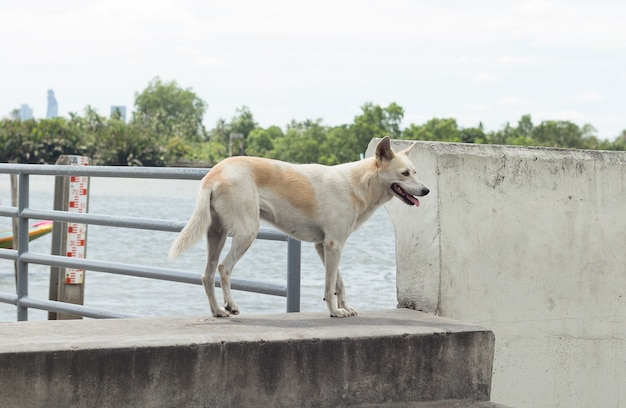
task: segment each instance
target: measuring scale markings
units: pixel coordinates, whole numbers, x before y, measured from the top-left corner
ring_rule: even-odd
[[[81,213],[86,212],[87,208],[89,177],[85,176],[70,176],[69,185],[68,212]],[[80,258],[85,259],[85,241],[87,228],[87,224],[75,223],[67,223],[67,257]],[[84,279],[84,269],[65,268],[65,284],[82,284]],[[77,157],[73,156],[71,165],[88,165],[88,159],[85,157]]]

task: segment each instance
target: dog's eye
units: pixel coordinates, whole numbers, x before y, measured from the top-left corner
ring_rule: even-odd
[[[406,177],[408,177],[410,173],[409,170],[406,170],[402,172],[402,175]]]

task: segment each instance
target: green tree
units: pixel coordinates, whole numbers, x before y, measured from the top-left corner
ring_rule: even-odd
[[[246,155],[262,157],[273,157],[274,142],[284,136],[283,132],[278,126],[272,126],[267,129],[257,128],[253,129],[248,135],[245,148],[246,152]]]
[[[189,144],[185,142],[185,140],[180,137],[174,137],[167,141],[165,148],[166,156],[168,163],[176,162],[182,159],[192,151],[192,150]]]
[[[256,156],[271,157],[293,162],[306,163],[314,162],[331,165],[356,160],[372,138],[387,135],[408,139],[472,143],[489,143],[593,149],[626,150],[626,129],[613,141],[599,140],[595,128],[588,124],[581,126],[568,121],[544,121],[535,126],[530,115],[523,115],[514,126],[507,122],[500,130],[486,133],[481,123],[476,127],[460,128],[454,118],[434,118],[421,125],[411,124],[408,128],[400,129],[404,110],[394,102],[385,108],[368,102],[362,106],[362,113],[354,118],[354,123],[331,127],[324,126],[321,120],[291,121],[284,132],[277,126],[271,126],[266,129],[258,128],[250,109],[243,105],[229,122],[221,118],[211,133],[211,138],[193,141],[183,137],[175,126],[163,134],[158,131],[174,123],[166,121],[162,124],[155,119],[133,120],[127,124],[115,117],[109,118],[100,115],[88,105],[82,114],[70,113],[69,119],[60,118],[35,120],[0,119],[0,162],[15,161],[23,163],[54,163],[61,154],[84,154],[92,157],[97,165],[128,165],[161,166],[182,159],[204,164],[214,164],[228,155],[228,141],[231,133],[242,133],[245,137],[246,154]],[[156,89],[168,88],[171,84],[163,84],[157,77],[151,85]]]
[[[211,130],[210,135],[211,140],[219,142],[225,145],[228,145],[229,139],[230,129],[229,125],[224,118],[218,118],[215,128]]]
[[[389,136],[393,138],[400,138],[402,134],[401,126],[404,115],[404,109],[400,106],[394,102],[389,105],[383,109],[384,112],[382,124],[383,128],[387,131]]]
[[[545,121],[533,128],[531,135],[533,142],[540,146],[572,148],[584,148],[583,133],[581,129],[574,123],[567,121]]]
[[[580,127],[574,123],[567,121],[558,121],[550,120],[541,122],[539,125],[534,126],[530,115],[524,115],[518,122],[517,126],[513,127],[508,123],[501,129],[486,136],[489,143],[516,145],[538,146],[568,148],[589,149],[605,149],[611,147],[611,143],[606,141],[601,141],[596,137],[597,130],[592,126],[587,124]]]
[[[327,129],[322,125],[321,119],[316,121],[308,120],[301,122],[292,121],[283,137],[279,138],[274,141],[274,146],[273,157],[282,160],[298,163],[316,163],[323,154],[323,150],[326,144]]]
[[[29,157],[30,147],[25,144],[30,134],[30,128],[32,125],[29,126],[26,121],[3,119],[0,123],[0,162],[7,162],[30,163],[30,155]]]
[[[160,143],[154,143],[154,139],[149,129],[134,124],[126,125],[123,121],[113,120],[107,123],[98,136],[97,147],[97,153],[95,157],[96,164],[101,165],[128,166],[164,166],[166,163],[165,154],[165,150]]]
[[[527,114],[522,116],[522,118],[518,121],[518,125],[515,131],[517,136],[528,137],[532,137],[532,132],[534,127],[532,122],[531,115]]]
[[[226,145],[217,140],[210,140],[206,145],[207,156],[209,164],[213,165],[214,164],[227,157],[228,153],[228,149]]]
[[[626,150],[626,129],[622,131],[621,135],[616,138],[614,142],[609,144],[607,147],[610,150],[618,150],[622,151]]]
[[[404,113],[403,109],[395,103],[391,103],[386,109],[367,101],[362,107],[362,115],[355,117],[353,125],[351,127],[353,134],[352,140],[347,142],[352,142],[352,147],[357,154],[364,151],[372,138],[382,137],[386,135],[397,138],[401,136],[400,126]]]
[[[329,129],[327,133],[325,148],[322,155],[319,158],[319,163],[329,165],[333,165],[359,159],[359,155],[348,141],[352,140],[352,132],[350,129],[349,125],[341,125]]]
[[[247,148],[247,139],[249,134],[258,126],[250,109],[246,106],[241,107],[236,109],[236,115],[231,118],[230,122],[227,123],[225,119],[221,118],[217,120],[216,127],[210,131],[211,141],[221,143],[228,149],[231,135],[238,134],[242,135],[244,140],[244,152]],[[233,141],[233,152],[238,151],[239,145],[239,141]]]
[[[521,145],[530,146],[535,144],[531,136],[530,130],[520,132],[520,124],[518,121],[518,127],[513,127],[508,121],[500,130],[492,132],[487,135],[487,143],[491,144],[512,145]],[[525,125],[529,125],[527,121]],[[529,115],[528,118],[530,120]]]
[[[0,161],[11,161],[21,163],[54,163],[60,155],[79,154],[90,154],[90,147],[86,145],[78,129],[63,118],[37,120],[33,119],[24,121],[18,120],[0,120]]]
[[[141,93],[135,93],[135,110],[133,118],[133,122],[160,136],[165,139],[169,139],[173,137],[180,137],[188,141],[200,141],[205,139],[206,131],[202,122],[207,106],[205,102],[194,93],[191,88],[183,89],[174,81],[164,82],[156,76]]]
[[[482,123],[480,123],[478,127],[466,128],[461,129],[459,134],[461,142],[466,143],[474,143],[479,144],[486,143],[487,140],[487,136],[484,130]]]
[[[228,128],[231,133],[238,133],[243,135],[244,140],[248,137],[249,133],[257,127],[257,123],[255,122],[253,114],[247,106],[243,106],[236,109],[237,115],[232,118],[229,124]]]
[[[411,124],[410,127],[405,129],[402,135],[403,139],[433,141],[456,142],[461,142],[461,132],[457,124],[456,119],[450,118],[440,119],[442,118],[433,118],[424,124],[420,125]]]

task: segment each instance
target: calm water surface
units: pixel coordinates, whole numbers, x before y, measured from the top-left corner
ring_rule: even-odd
[[[395,270],[395,241],[393,228],[385,210],[381,208],[377,213],[352,235],[344,249],[340,266],[347,288],[347,302],[358,310],[396,307]],[[210,315],[208,302],[201,286],[87,271],[85,302],[88,306],[147,316]],[[192,213],[199,181],[91,178],[89,212],[94,213],[186,221]],[[175,238],[175,233],[117,228],[90,225],[88,229],[87,258],[171,268],[202,274],[206,253],[205,243],[200,242],[173,262],[166,260],[169,247]],[[260,280],[284,285],[286,281],[287,261],[287,246],[285,242],[256,240],[235,268],[234,278]],[[302,270],[301,311],[326,312],[326,307],[323,301],[324,273],[323,267],[311,244],[302,243]],[[285,298],[235,291],[234,296],[243,314],[268,313],[283,313],[286,306]],[[49,176],[31,176],[30,207],[40,209],[52,209],[54,179]],[[29,265],[29,296],[44,299],[48,298],[49,266]],[[0,259],[0,291],[15,293],[13,262]],[[0,175],[0,202],[5,206],[11,205],[9,175]],[[51,234],[30,243],[30,252],[50,254]],[[0,321],[16,321],[15,306],[0,303]],[[29,309],[29,320],[47,319],[47,312]],[[0,216],[0,230],[10,229],[10,219]],[[226,254],[231,240],[228,240],[222,256]],[[220,303],[222,292],[217,288]]]

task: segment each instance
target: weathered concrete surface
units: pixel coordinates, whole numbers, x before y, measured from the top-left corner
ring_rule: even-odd
[[[464,400],[445,400],[447,401],[425,402],[411,402],[376,404],[368,404],[351,406],[346,408],[511,408],[506,406],[488,401]]]
[[[227,318],[170,318],[0,323],[0,407],[118,407],[122,406],[169,407],[331,407],[367,404],[464,399],[489,401],[494,341],[494,335],[485,328],[408,310],[364,312],[356,318],[332,319],[325,314],[287,314]]]
[[[626,250],[626,153],[503,146],[420,142],[410,153],[421,179],[431,190],[416,210],[396,199],[386,205],[397,235],[397,272],[398,300],[401,305],[487,326],[493,330],[497,338],[492,393],[492,400],[516,407],[626,407]],[[401,149],[413,142],[394,142],[394,148]],[[371,141],[370,152],[377,142]]]

